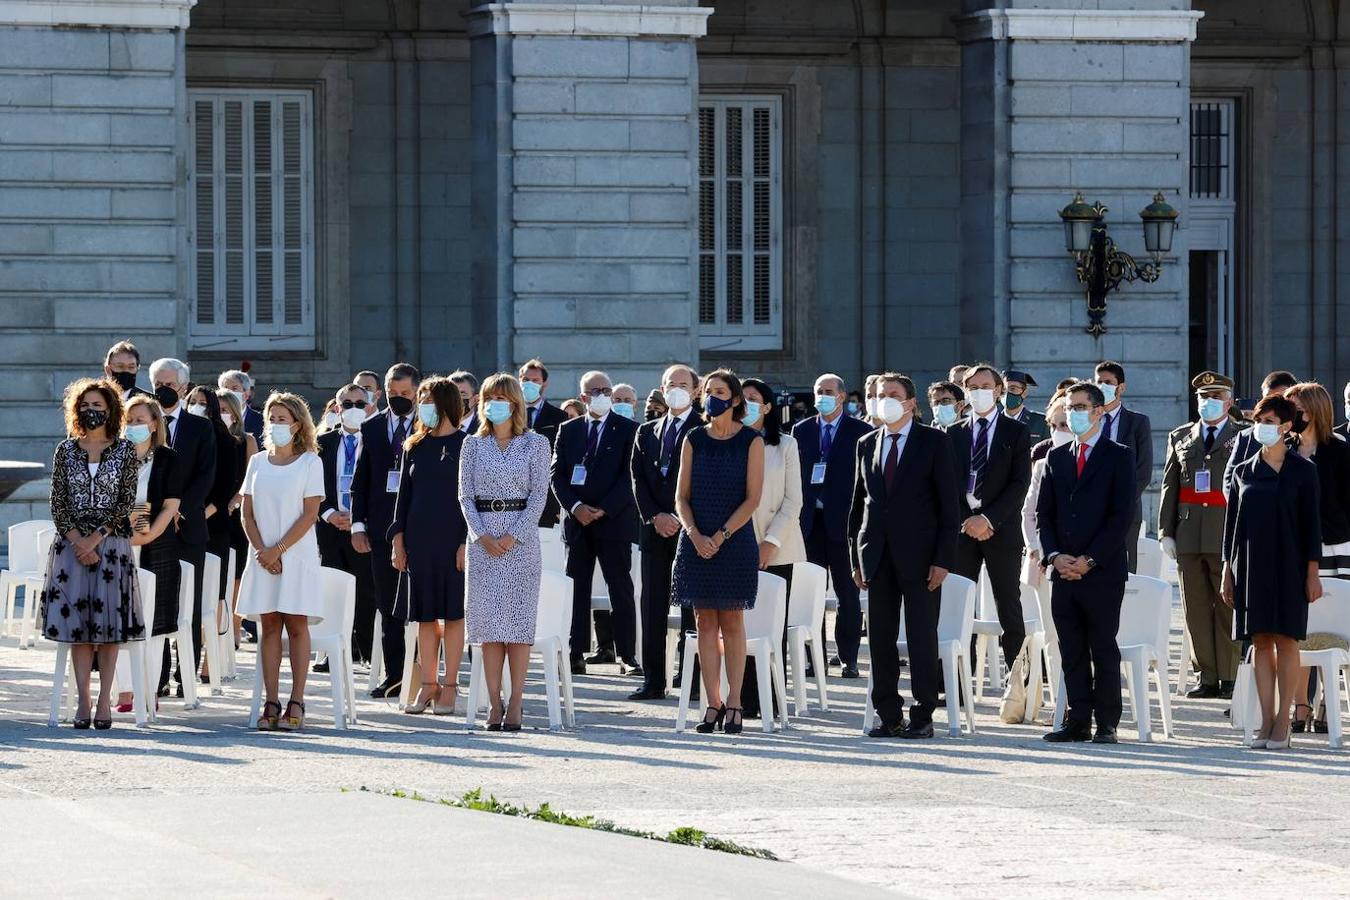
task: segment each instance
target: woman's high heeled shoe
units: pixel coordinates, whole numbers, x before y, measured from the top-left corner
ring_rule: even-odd
[[[305,707],[304,703],[300,701],[290,700],[287,704],[285,715],[278,721],[277,728],[281,730],[294,732],[300,731],[303,725],[305,716]],[[292,707],[298,707],[300,715],[296,716],[291,714]]]
[[[447,684],[440,684],[432,702],[432,713],[436,716],[449,716],[454,714],[457,706],[458,690],[457,685]],[[443,702],[443,697],[448,694],[450,703]]]
[[[724,703],[718,707],[709,706],[706,711],[704,720],[699,723],[696,727],[697,732],[703,734],[713,733],[722,727],[727,713],[727,708]],[[709,713],[715,714],[712,719],[707,718]]]
[[[1294,714],[1291,721],[1291,733],[1302,733],[1313,730],[1313,708],[1307,704],[1300,703],[1295,705]],[[1300,710],[1307,710],[1307,715],[1300,715]]]
[[[490,708],[489,713],[486,730],[490,732],[499,732],[503,730],[503,726],[502,721],[505,714],[505,708],[501,706],[494,708]],[[493,721],[494,716],[498,717],[496,722]]]
[[[727,715],[725,724],[723,729],[726,734],[732,735],[742,733],[743,729],[743,708],[727,707],[726,710]]]
[[[1277,750],[1288,749],[1291,745],[1291,738],[1289,734],[1284,739],[1279,741],[1272,739],[1268,740],[1265,745],[1265,749],[1270,750]]]
[[[405,707],[404,713],[412,715],[419,715],[425,713],[432,705],[436,698],[436,694],[433,693],[425,699],[420,701],[416,700]]]

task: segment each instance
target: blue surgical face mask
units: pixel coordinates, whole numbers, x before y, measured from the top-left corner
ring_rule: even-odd
[[[762,409],[761,404],[753,401],[746,400],[744,405],[745,407],[745,414],[741,424],[752,427],[757,427],[761,416]]]
[[[1091,416],[1091,412],[1087,410],[1070,410],[1068,417],[1068,424],[1071,431],[1076,435],[1080,437],[1088,433],[1094,426]]]
[[[1103,395],[1105,405],[1109,405],[1115,401],[1117,394],[1117,386],[1112,384],[1107,384],[1098,382],[1097,385]]]
[[[531,381],[524,381],[521,385],[524,398],[527,404],[533,404],[538,400],[541,394],[541,388],[539,384]]]
[[[851,416],[857,416],[859,411],[859,404],[855,401],[849,401],[846,406],[846,411]]]
[[[958,413],[955,404],[941,404],[932,407],[934,421],[939,425],[945,427],[952,425],[958,420]]]
[[[626,402],[614,402],[611,407],[611,412],[618,415],[623,418],[631,420],[634,418],[634,404]]]
[[[1279,425],[1267,423],[1257,423],[1253,429],[1253,437],[1264,447],[1270,447],[1276,444],[1280,439]]]
[[[1217,398],[1211,397],[1200,399],[1198,406],[1200,418],[1207,422],[1211,422],[1219,420],[1224,414],[1223,405],[1223,401]]]
[[[509,401],[497,399],[499,400],[490,400],[486,405],[486,415],[489,421],[494,424],[499,424],[506,421],[511,418],[512,414],[511,404]]]
[[[711,419],[717,418],[723,414],[733,406],[731,400],[709,395],[705,401],[705,410]]]
[[[269,426],[269,435],[271,439],[272,446],[277,447],[287,446],[292,442],[293,434],[293,428],[290,424],[282,423],[271,423]]]
[[[149,439],[151,434],[150,426],[143,424],[128,424],[125,429],[125,438],[135,444],[139,444]]]
[[[435,429],[439,423],[440,417],[435,403],[419,403],[417,409],[419,419],[424,426],[429,429]]]
[[[819,413],[825,416],[833,415],[838,407],[837,399],[831,395],[818,395],[815,401],[815,407]]]

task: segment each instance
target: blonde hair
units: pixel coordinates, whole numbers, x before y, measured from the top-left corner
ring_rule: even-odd
[[[222,412],[227,412],[233,417],[233,423],[226,427],[236,441],[242,441],[244,437],[243,419],[244,415],[242,405],[233,392],[226,389],[218,389],[216,394],[222,406],[229,409],[222,409]]]
[[[1305,421],[1316,433],[1316,442],[1321,443],[1331,439],[1334,433],[1334,417],[1332,401],[1329,392],[1318,382],[1303,382],[1287,389],[1283,394],[1286,399],[1297,400],[1302,409]]]
[[[150,441],[152,451],[167,444],[167,436],[162,408],[154,397],[146,395],[135,395],[126,403],[123,419],[123,433],[129,420],[131,411],[139,407],[144,407],[149,411],[154,422],[151,432]]]
[[[271,407],[279,405],[286,409],[291,415],[299,427],[293,434],[290,447],[296,455],[306,452],[317,452],[316,430],[307,402],[297,394],[286,392],[274,392],[268,397],[263,410],[263,417],[265,421],[269,420]],[[268,450],[277,449],[273,444],[270,427],[264,429],[264,445]]]
[[[482,384],[479,394],[479,425],[477,433],[480,437],[492,435],[495,425],[487,418],[487,405],[491,400],[500,399],[509,401],[512,405],[511,425],[513,438],[522,435],[528,430],[526,406],[519,380],[509,373],[499,372],[487,378]],[[523,369],[537,366],[527,363]]]

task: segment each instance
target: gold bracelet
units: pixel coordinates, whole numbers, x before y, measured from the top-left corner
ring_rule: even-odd
[[[280,555],[284,555],[288,548],[288,547],[284,541],[280,541],[277,546]]]

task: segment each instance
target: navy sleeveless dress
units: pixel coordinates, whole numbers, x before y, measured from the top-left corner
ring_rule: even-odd
[[[735,532],[711,559],[706,560],[699,556],[687,534],[680,533],[672,579],[672,599],[678,605],[695,609],[744,610],[753,608],[758,587],[758,549],[752,524],[748,523]],[[691,447],[691,488],[690,501],[697,530],[710,537],[717,533],[745,499],[749,450],[760,434],[745,426],[733,437],[721,441],[712,437],[704,425],[690,432],[687,439]]]

